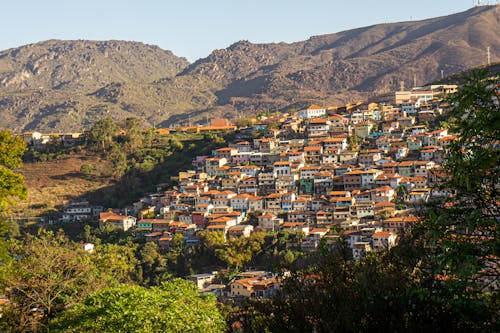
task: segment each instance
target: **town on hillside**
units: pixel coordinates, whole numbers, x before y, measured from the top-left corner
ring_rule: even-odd
[[[199,231],[221,233],[226,239],[251,236],[256,231],[274,232],[286,230],[300,232],[303,236],[294,246],[306,253],[318,251],[321,246],[335,246],[341,236],[346,240],[354,259],[360,259],[371,251],[378,251],[390,248],[419,221],[418,214],[428,201],[453,195],[450,191],[438,186],[446,176],[440,168],[447,156],[447,147],[455,139],[439,121],[448,108],[443,99],[458,88],[453,85],[434,85],[396,93],[394,103],[359,103],[336,107],[309,106],[296,112],[254,119],[252,124],[239,128],[239,132],[259,133],[246,140],[238,140],[213,151],[210,156],[196,156],[190,170],[178,170],[178,185],[169,189],[158,186],[158,192],[148,194],[128,208],[92,206],[87,202],[73,202],[66,205],[61,213],[61,222],[82,223],[89,220],[98,220],[101,226],[112,225],[134,233],[148,242],[155,242],[162,251],[169,252],[175,234],[181,234],[187,246],[197,244]],[[210,272],[188,276],[203,290],[227,297],[269,297],[279,288],[280,278],[273,272],[251,270],[239,274],[228,286],[212,284],[215,274]],[[172,131],[199,132],[233,131],[238,128],[227,121],[215,119],[208,125],[157,131],[167,135]],[[27,142],[39,146],[49,143],[55,137],[31,131],[23,135]],[[67,145],[79,144],[85,133],[59,134],[58,136]]]

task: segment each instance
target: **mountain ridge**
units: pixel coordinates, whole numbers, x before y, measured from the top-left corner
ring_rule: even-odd
[[[310,103],[336,104],[355,101],[398,89],[402,80],[407,88],[416,79],[418,85],[436,80],[443,74],[449,75],[484,63],[486,59],[486,47],[491,46],[492,61],[499,61],[500,47],[500,6],[479,6],[460,13],[418,21],[379,24],[323,35],[313,36],[306,40],[289,43],[253,43],[246,41],[238,41],[223,49],[214,50],[210,55],[192,63],[158,47],[137,42],[111,41],[66,41],[52,40],[0,51],[0,126],[8,126],[17,130],[53,130],[64,131],[89,126],[100,117],[110,115],[117,119],[136,116],[148,126],[159,124],[163,126],[212,117],[234,118],[238,114],[249,114],[270,109],[278,110]]]

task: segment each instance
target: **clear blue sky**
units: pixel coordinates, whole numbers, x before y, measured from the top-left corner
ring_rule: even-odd
[[[226,47],[236,41],[244,39],[253,42],[290,42],[304,40],[312,36],[380,23],[414,20],[450,14],[466,10],[474,5],[474,0],[379,0],[336,1],[328,0],[197,0],[139,0],[135,1],[125,0],[4,0],[0,7],[1,16],[0,25],[0,50],[49,39],[133,40],[157,45],[191,61],[207,56],[212,50]]]

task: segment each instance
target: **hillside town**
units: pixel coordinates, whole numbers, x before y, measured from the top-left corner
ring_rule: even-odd
[[[454,138],[445,128],[436,128],[437,120],[447,110],[442,98],[456,90],[456,86],[437,85],[395,93],[395,104],[375,103],[360,103],[337,107],[322,107],[314,104],[293,114],[282,114],[276,117],[261,117],[260,121],[252,126],[240,129],[239,133],[252,132],[251,139],[233,142],[213,151],[211,156],[197,156],[192,162],[192,170],[179,170],[177,186],[166,189],[159,185],[157,192],[148,194],[126,209],[109,209],[83,202],[75,202],[65,205],[60,221],[72,223],[98,219],[101,226],[112,224],[126,231],[130,230],[147,241],[156,243],[161,251],[169,251],[174,235],[181,234],[186,245],[195,245],[198,241],[197,233],[203,230],[222,233],[225,238],[248,237],[254,232],[294,231],[302,233],[303,237],[296,246],[303,252],[315,252],[322,246],[334,246],[342,235],[352,251],[354,260],[364,257],[369,252],[390,248],[419,221],[418,214],[423,205],[433,199],[451,195],[449,191],[438,186],[444,175],[440,167],[446,157],[447,147]],[[272,272],[255,271],[246,273],[234,280],[225,295],[231,297],[249,296],[268,297],[280,284]],[[187,132],[236,130],[236,126],[223,119],[213,119],[209,126],[179,128],[174,130]],[[216,275],[209,273],[189,276],[201,288],[207,287]],[[84,134],[59,135],[66,145],[77,144]],[[33,144],[44,145],[42,134],[25,133],[24,137]],[[215,289],[222,293],[223,287],[215,285]],[[169,134],[171,130],[161,129],[162,134]]]

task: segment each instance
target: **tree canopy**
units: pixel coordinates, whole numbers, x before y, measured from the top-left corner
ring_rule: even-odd
[[[225,323],[215,304],[215,297],[211,295],[201,296],[192,282],[179,279],[175,279],[164,283],[157,287],[148,288],[126,285],[101,290],[91,295],[87,299],[70,310],[59,315],[50,324],[51,331],[58,332],[161,332],[220,332],[224,330]]]
[[[24,186],[24,177],[20,174],[15,172],[15,169],[19,167],[22,163],[22,158],[26,148],[24,141],[19,137],[13,135],[9,130],[0,130],[0,213],[5,211],[13,202],[13,198],[25,199],[27,196],[27,190]]]

